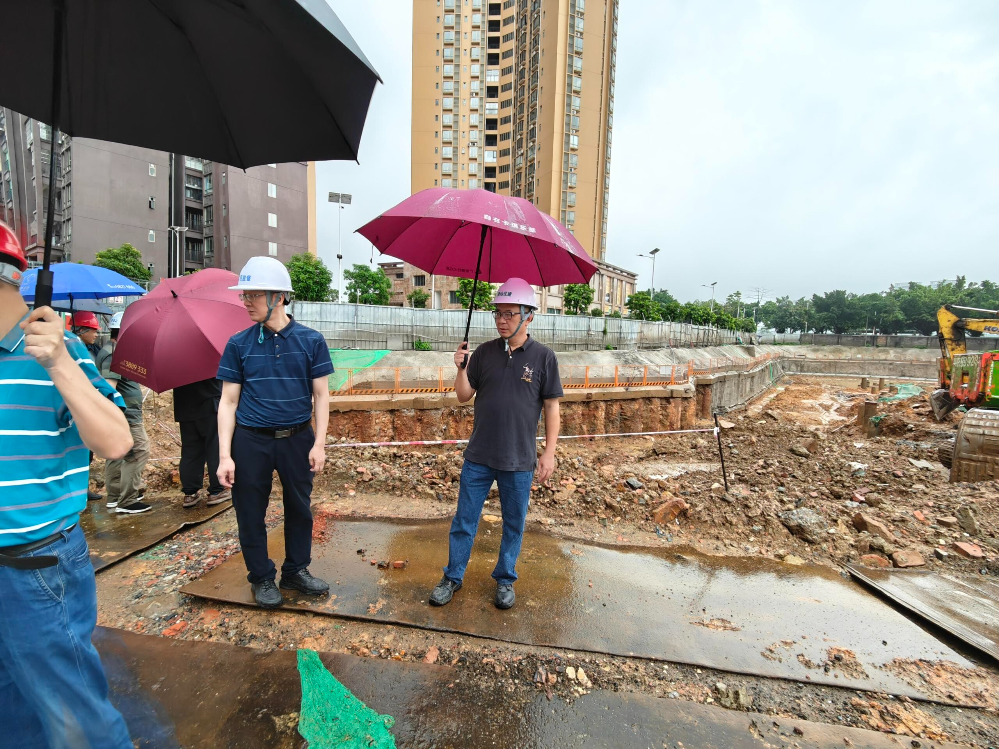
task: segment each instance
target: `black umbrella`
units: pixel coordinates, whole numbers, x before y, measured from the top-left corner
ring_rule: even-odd
[[[0,18],[4,18],[3,75],[0,79],[0,103],[53,126],[50,184],[56,183],[59,132],[196,156],[243,168],[268,163],[312,160],[355,159],[364,123],[378,75],[325,0],[0,0]],[[50,260],[55,190],[49,190],[43,271],[39,275],[36,307],[45,303],[43,284],[51,288]]]

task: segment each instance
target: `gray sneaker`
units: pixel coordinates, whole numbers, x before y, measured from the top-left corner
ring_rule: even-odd
[[[431,593],[430,600],[430,604],[436,606],[443,606],[450,602],[454,594],[462,587],[462,583],[453,581],[445,576],[441,580]]]

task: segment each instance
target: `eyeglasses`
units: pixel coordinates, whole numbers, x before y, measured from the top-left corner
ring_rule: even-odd
[[[253,302],[260,298],[265,296],[267,292],[260,292],[258,293],[240,293],[239,297],[241,301],[248,301]]]
[[[502,311],[496,310],[492,312],[493,319],[498,321],[502,318],[504,321],[509,322],[512,320],[514,316],[520,315],[520,312]]]

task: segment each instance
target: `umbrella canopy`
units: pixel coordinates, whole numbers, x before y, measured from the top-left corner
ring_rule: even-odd
[[[499,195],[485,190],[455,190],[444,188],[428,188],[408,198],[357,230],[382,252],[410,263],[431,274],[504,282],[512,277],[520,277],[537,286],[587,282],[596,271],[596,265],[568,229],[527,200]]]
[[[324,0],[2,0],[0,15],[4,20],[4,74],[0,80],[0,100],[6,106],[53,126],[48,180],[55,185],[59,161],[60,132],[206,158],[242,168],[277,162],[355,158],[373,90],[379,76]],[[56,190],[49,190],[43,267],[34,306],[50,305],[52,282],[50,267]]]
[[[215,377],[224,347],[233,334],[249,327],[251,322],[237,292],[228,288],[239,282],[236,274],[220,269],[206,269],[191,275],[162,281],[149,295],[126,308],[110,369],[159,392]]]
[[[364,122],[378,74],[325,0],[6,0],[0,4],[4,21],[4,75],[0,83],[0,100],[4,105],[75,136],[94,138],[201,157],[242,168],[278,162],[356,158]],[[52,98],[58,80],[58,98]]]
[[[146,294],[146,290],[121,274],[103,267],[74,263],[59,263],[51,266],[54,277],[53,291],[52,296],[53,300],[74,300],[73,309],[84,309],[77,304],[78,300],[141,295]],[[22,297],[29,302],[34,300],[38,276],[40,269],[34,268],[24,273],[20,288]]]
[[[89,311],[97,314],[110,316],[114,314],[114,310],[110,307],[94,299],[84,299],[76,300],[71,299],[65,300],[52,301],[52,308],[57,311],[70,313],[82,311]]]

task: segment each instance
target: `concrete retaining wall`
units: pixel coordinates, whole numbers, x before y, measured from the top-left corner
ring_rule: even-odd
[[[839,360],[829,359],[808,359],[796,358],[782,360],[783,369],[789,374],[810,374],[887,377],[936,380],[938,375],[938,361],[903,361],[843,359]]]
[[[740,407],[767,391],[783,374],[808,374],[882,377],[904,379],[937,379],[936,358],[920,361],[889,359],[884,351],[875,357],[834,359],[828,358],[786,358],[769,362],[748,371],[696,376],[694,383],[662,387],[631,387],[567,390],[561,406],[563,435],[643,432],[695,428],[711,418],[713,412],[724,413]],[[453,393],[439,394],[340,396],[331,397],[329,434],[352,441],[367,442],[466,439],[471,435],[473,410],[472,404],[460,405]],[[782,348],[767,346],[727,346],[713,349],[577,353],[559,353],[560,365],[653,364],[682,363],[689,354],[695,362],[728,357],[734,363]],[[443,366],[451,363],[450,355],[434,352],[389,355],[379,364],[389,366]],[[543,422],[538,433],[543,435]]]

